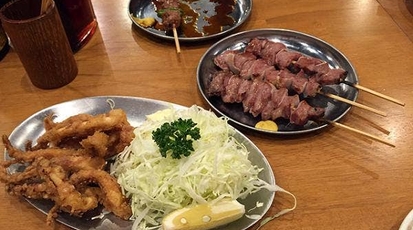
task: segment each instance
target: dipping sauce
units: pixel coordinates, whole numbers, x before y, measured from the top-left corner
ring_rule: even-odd
[[[232,17],[229,16],[232,12],[234,8],[235,4],[235,0],[211,0],[218,3],[219,4],[215,6],[215,10],[216,14],[209,18],[207,18],[209,25],[204,26],[204,33],[207,34],[213,34],[218,33],[222,31],[224,26],[230,26],[234,25],[235,21]]]
[[[235,0],[180,0],[181,17],[182,19],[180,28],[177,28],[180,34],[186,37],[200,37],[214,34],[222,32],[226,26],[231,26],[235,24],[234,18],[230,15],[233,11],[235,7]],[[155,29],[163,30],[162,21],[158,21],[154,26]],[[155,0],[153,2],[156,12],[159,6]]]

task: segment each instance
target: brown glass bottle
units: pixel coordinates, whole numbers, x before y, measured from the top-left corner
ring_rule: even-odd
[[[70,44],[73,52],[76,52],[89,41],[95,32],[97,26],[97,22],[95,14],[93,8],[91,0],[54,0],[57,7]]]

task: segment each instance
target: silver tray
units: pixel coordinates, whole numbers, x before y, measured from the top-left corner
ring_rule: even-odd
[[[306,55],[318,58],[324,60],[333,68],[341,68],[349,71],[345,80],[352,83],[358,83],[358,78],[356,72],[350,62],[342,53],[332,46],[324,41],[310,35],[295,31],[280,29],[259,29],[248,31],[240,32],[227,37],[219,41],[209,48],[202,57],[197,68],[197,83],[200,92],[211,108],[220,115],[228,117],[232,124],[242,128],[268,134],[299,134],[311,132],[318,130],[327,126],[328,122],[323,122],[317,123],[309,121],[306,125],[302,126],[291,125],[288,121],[277,120],[278,131],[273,131],[257,129],[254,126],[260,119],[244,112],[241,104],[235,104],[223,103],[221,99],[217,97],[208,98],[206,94],[206,87],[209,77],[218,70],[213,61],[214,57],[226,50],[243,50],[248,42],[254,37],[265,38],[277,42],[281,42],[285,44],[288,49],[300,52]],[[336,101],[321,95],[317,95],[316,97],[306,100],[312,105],[326,108],[324,119],[331,121],[336,121],[343,117],[350,109],[351,105]],[[357,98],[358,92],[356,89],[345,84],[338,84],[340,85],[324,86],[322,89],[353,101]]]
[[[252,4],[252,0],[235,0],[235,8],[229,16],[233,18],[235,22],[232,26],[225,26],[222,32],[217,33],[204,36],[196,37],[186,37],[182,34],[178,33],[178,37],[179,41],[186,42],[196,42],[208,40],[221,37],[230,33],[231,33],[243,24],[251,14]],[[161,21],[156,12],[153,4],[151,0],[131,0],[129,4],[128,14],[133,23],[141,30],[151,35],[161,39],[173,41],[174,39],[173,35],[168,34],[164,31],[149,27],[150,28],[146,28],[140,25],[133,20],[132,16],[139,18],[151,17]],[[212,2],[211,0],[199,0],[192,3],[192,4],[196,3],[198,7],[193,7],[200,15],[204,15],[205,9],[210,11]],[[206,24],[201,19],[197,27],[202,27]]]
[[[49,114],[56,114],[55,121],[62,121],[70,116],[82,113],[88,113],[93,115],[108,112],[111,108],[108,100],[112,101],[116,108],[121,108],[126,112],[128,119],[132,126],[138,126],[145,121],[146,116],[160,110],[170,108],[171,105],[177,108],[185,108],[185,107],[167,102],[135,97],[117,96],[102,96],[96,97],[83,98],[62,103],[46,108],[32,115],[15,128],[9,137],[13,145],[18,148],[24,149],[27,140],[35,140],[44,132],[43,123],[44,118]],[[133,222],[122,220],[111,214],[106,214],[100,219],[93,218],[100,214],[102,210],[98,209],[85,214],[82,218],[74,217],[62,212],[57,219],[57,221],[71,228],[80,230],[91,229],[114,229],[118,230],[125,229],[131,229]],[[250,153],[249,158],[253,164],[264,169],[260,172],[259,177],[270,184],[275,186],[275,180],[273,172],[268,162],[263,154],[248,138],[238,131],[236,131],[235,137],[239,142],[244,144]],[[248,210],[254,207],[258,201],[265,204],[253,212],[247,214],[256,214],[262,216],[268,211],[273,201],[275,194],[264,189],[238,201],[245,205],[245,209]],[[258,221],[244,217],[226,226],[218,229],[235,230],[247,229]],[[53,206],[52,201],[42,200],[36,200],[26,199],[29,203],[42,212],[46,214]],[[9,168],[9,173],[13,173],[24,169],[20,166],[15,164]],[[3,157],[7,160],[10,159],[6,151]]]

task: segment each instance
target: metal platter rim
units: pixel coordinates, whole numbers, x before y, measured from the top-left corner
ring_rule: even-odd
[[[137,106],[147,103],[154,106],[156,110],[159,106],[162,109],[170,108],[170,106],[180,109],[184,109],[189,107],[180,105],[170,102],[153,99],[140,97],[126,96],[93,96],[70,100],[55,104],[40,110],[27,118],[18,125],[11,133],[9,137],[13,145],[16,139],[21,133],[21,129],[24,129],[24,126],[40,120],[39,116],[42,117],[51,111],[59,111],[59,109],[69,116],[74,115],[72,111],[68,113],[65,106],[70,105],[76,107],[77,104],[82,110],[90,105],[92,111],[96,110],[96,104],[100,105],[104,102],[108,103],[107,110],[111,109],[112,104],[107,101],[113,99],[115,108],[122,108],[122,103],[129,105],[130,101],[137,102]],[[107,229],[115,226],[115,229],[130,229],[133,222],[121,220],[111,213],[106,215],[101,219],[90,220],[73,217],[66,213],[62,213],[58,218],[57,221],[71,228],[79,230],[94,229]],[[272,185],[276,185],[274,173],[267,159],[260,149],[247,137],[243,133],[231,126],[235,132],[234,136],[250,150],[252,160],[254,164],[259,164],[263,169],[260,174],[264,172],[265,181]],[[262,189],[262,191],[249,195],[245,200],[250,206],[253,198],[264,196],[266,200],[264,201],[265,205],[261,209],[260,215],[264,216],[271,207],[276,193]],[[222,229],[237,229],[246,230],[260,220],[251,220],[244,216],[243,218],[223,227]],[[44,214],[47,214],[52,205],[51,201],[43,200],[36,200],[26,199],[28,203]],[[4,160],[10,159],[5,150],[4,153]],[[138,116],[149,115],[152,111],[147,113],[143,113]],[[9,171],[12,173],[19,169],[13,168]],[[126,108],[127,115],[131,115],[130,110]],[[20,141],[18,148],[23,148],[22,142]],[[243,221],[241,226],[237,226],[238,221]],[[39,122],[31,127],[39,126]],[[136,120],[144,119],[143,116]],[[30,132],[26,130],[22,133],[26,132]],[[100,111],[101,107],[97,109]]]
[[[205,36],[201,37],[184,37],[178,36],[178,40],[181,42],[189,43],[205,41],[222,38],[225,35],[232,33],[245,23],[246,20],[250,17],[252,10],[253,4],[253,0],[238,0],[234,2],[240,6],[243,4],[247,4],[247,11],[242,12],[242,16],[238,18],[234,24],[228,29],[215,34]],[[128,16],[134,25],[138,27],[142,31],[152,36],[165,40],[170,41],[174,41],[174,37],[155,32],[142,26],[135,22],[133,18],[134,12],[131,12],[131,4],[138,0],[130,0],[128,10],[127,9]],[[150,0],[139,0],[142,1],[152,1]]]
[[[203,89],[201,81],[202,70],[201,69],[206,59],[215,49],[223,44],[227,41],[237,38],[240,40],[245,39],[251,39],[253,34],[259,34],[255,37],[262,37],[263,35],[268,33],[273,35],[280,34],[290,34],[296,36],[301,36],[312,40],[326,46],[333,51],[342,58],[345,63],[349,66],[349,71],[354,77],[353,81],[348,81],[354,84],[358,83],[359,80],[355,69],[347,57],[339,50],[327,42],[321,39],[309,34],[293,30],[280,28],[263,28],[259,29],[256,29],[244,31],[239,32],[228,36],[220,40],[207,49],[205,53],[202,55],[197,67],[197,85],[200,92],[202,96],[211,108],[213,110],[221,116],[228,117],[229,121],[236,126],[250,130],[254,132],[262,133],[272,135],[292,135],[305,134],[323,129],[329,126],[329,122],[324,122],[324,123],[314,128],[301,130],[291,131],[276,131],[276,132],[268,130],[258,129],[249,125],[247,125],[227,115],[215,106],[208,98]],[[338,121],[348,113],[352,107],[348,105],[344,112],[331,121]],[[358,95],[358,91],[356,89],[350,100],[355,101]],[[221,53],[225,50],[220,50]],[[228,46],[227,49],[231,49]]]

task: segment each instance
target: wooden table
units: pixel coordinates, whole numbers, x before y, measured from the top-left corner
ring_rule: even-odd
[[[340,122],[386,139],[397,145],[391,147],[339,128],[331,127],[306,135],[284,137],[247,133],[269,160],[275,175],[277,184],[291,192],[297,197],[298,205],[294,211],[276,219],[262,229],[398,229],[403,219],[413,207],[413,106],[413,44],[409,37],[411,33],[404,30],[391,14],[395,9],[387,10],[381,2],[390,1],[358,0],[317,0],[297,1],[281,0],[276,2],[268,0],[254,1],[251,17],[239,30],[248,30],[260,28],[284,28],[304,32],[322,39],[334,46],[347,56],[357,71],[362,85],[404,101],[406,106],[400,106],[364,92],[359,93],[358,102],[388,112],[387,118],[354,107]],[[0,134],[10,134],[17,125],[39,110],[64,101],[86,97],[104,95],[118,95],[142,97],[172,102],[186,106],[195,104],[209,108],[197,89],[196,68],[202,55],[215,41],[190,45],[181,44],[182,53],[177,55],[174,44],[156,40],[140,32],[133,26],[127,14],[128,0],[112,0],[102,1],[92,0],[100,27],[90,42],[75,55],[79,69],[78,77],[67,86],[53,90],[40,90],[31,84],[15,52],[11,50],[0,63]],[[22,199],[6,194],[3,183],[0,187],[0,229],[44,229],[46,217]],[[274,203],[268,214],[274,214],[283,208],[290,207],[292,201],[288,196],[277,193]],[[68,229],[60,224],[55,229]]]

